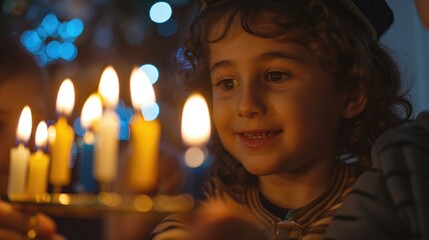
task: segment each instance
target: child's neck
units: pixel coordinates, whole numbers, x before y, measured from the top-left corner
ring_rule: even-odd
[[[261,192],[267,200],[280,207],[291,209],[294,209],[302,207],[308,204],[322,194],[326,189],[328,187],[333,168],[334,161],[324,160],[298,171],[284,173],[259,177],[259,184]]]

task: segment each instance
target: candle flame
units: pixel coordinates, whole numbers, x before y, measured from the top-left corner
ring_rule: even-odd
[[[85,102],[82,109],[81,116],[81,123],[84,128],[86,128],[90,127],[101,119],[102,113],[102,105],[100,97],[96,94],[91,94]]]
[[[103,72],[100,81],[98,91],[103,101],[108,108],[115,108],[118,102],[119,98],[119,81],[118,76],[116,72],[112,66],[108,66]]]
[[[75,100],[75,93],[74,86],[71,80],[69,79],[65,79],[62,83],[58,92],[56,104],[56,109],[58,113],[63,114],[67,116],[72,112],[74,106]]]
[[[156,101],[155,93],[152,85],[149,78],[145,72],[137,67],[134,67],[131,74],[130,83],[131,97],[133,106],[135,110],[140,111],[142,107],[148,106]]]
[[[51,145],[55,142],[56,136],[56,130],[54,126],[52,125],[51,124],[48,128],[48,140],[50,145]]]
[[[17,136],[19,141],[23,142],[27,142],[29,139],[31,134],[32,126],[32,117],[31,110],[29,106],[25,106],[22,111],[20,117],[18,124],[17,131]]]
[[[203,145],[209,140],[210,136],[211,127],[210,126],[210,118],[207,104],[203,96],[199,94],[194,93],[186,100],[183,111],[182,116],[182,123],[181,132],[183,141],[188,145],[194,146]]]
[[[48,139],[48,128],[45,122],[44,121],[40,121],[38,125],[36,131],[35,143],[38,148],[42,148],[46,146]]]

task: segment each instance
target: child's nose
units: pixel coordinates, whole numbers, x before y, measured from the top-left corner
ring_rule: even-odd
[[[246,86],[242,86],[240,90],[237,105],[237,112],[239,117],[248,118],[253,118],[261,116],[266,113],[266,105],[264,101],[264,95],[261,86],[251,85]]]

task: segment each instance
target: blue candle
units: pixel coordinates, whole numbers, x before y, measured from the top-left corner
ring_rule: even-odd
[[[80,187],[82,191],[89,192],[93,192],[97,191],[97,183],[94,177],[93,176],[93,164],[94,148],[94,144],[90,142],[86,142],[85,140],[81,142],[80,147],[78,163],[79,169],[78,173],[79,181],[79,187]]]

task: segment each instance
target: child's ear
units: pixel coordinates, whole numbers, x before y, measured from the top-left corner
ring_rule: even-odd
[[[365,109],[367,105],[367,98],[365,94],[361,91],[356,91],[358,92],[345,92],[344,94],[343,109],[341,114],[343,118],[350,119],[355,117],[362,113]]]

